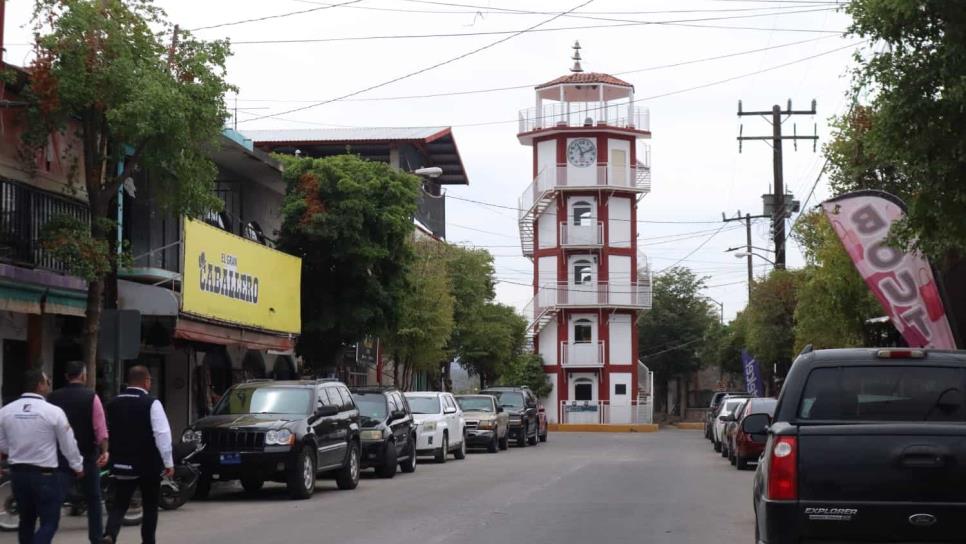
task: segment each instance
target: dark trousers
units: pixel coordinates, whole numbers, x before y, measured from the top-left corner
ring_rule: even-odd
[[[143,518],[141,528],[142,544],[155,544],[155,535],[157,526],[161,476],[144,476],[134,479],[115,479],[113,483],[114,495],[114,503],[110,509],[106,531],[106,535],[117,541],[123,518],[127,511],[133,495],[136,490],[140,490],[143,507]]]
[[[17,501],[20,516],[18,530],[19,544],[49,544],[57,531],[67,483],[65,475],[59,471],[44,472],[29,470],[14,470],[10,474],[13,494]],[[37,528],[38,517],[40,522],[39,528]]]
[[[87,507],[88,527],[89,541],[93,544],[99,544],[103,535],[103,518],[101,498],[100,468],[96,465],[96,457],[84,461],[84,471],[85,475],[80,483],[81,487]]]

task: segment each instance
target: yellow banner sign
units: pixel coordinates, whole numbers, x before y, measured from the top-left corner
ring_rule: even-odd
[[[183,245],[182,312],[188,314],[273,331],[297,334],[301,331],[300,293],[301,259],[234,235],[199,221],[185,219]]]

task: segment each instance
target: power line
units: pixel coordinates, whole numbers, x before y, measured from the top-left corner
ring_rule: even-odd
[[[353,9],[399,13],[462,15],[492,14],[503,15],[549,15],[555,12],[514,10],[507,8],[497,8],[489,6],[478,9],[464,10],[441,10],[392,8],[369,6],[352,6]],[[766,7],[705,9],[673,10],[633,11],[581,11],[580,13],[586,15],[631,15],[677,13],[733,12],[781,9],[800,9],[800,6],[768,6]],[[807,4],[837,6],[842,5],[834,1],[825,0],[818,2],[807,2]],[[308,0],[293,0],[301,3],[319,5],[330,5],[323,2]],[[460,4],[450,4],[455,7]]]
[[[595,0],[585,0],[584,2],[532,26],[478,48],[472,50],[424,68],[391,79],[338,97],[313,104],[280,112],[277,116],[302,111],[357,95],[415,76],[462,59],[491,48],[525,33],[534,30],[559,18],[575,10],[590,4]],[[277,115],[266,115],[249,120],[255,120],[274,117]]]
[[[655,274],[660,274],[676,266],[681,262],[691,257],[695,253],[705,246],[708,243],[719,233],[723,230],[727,224],[723,223],[718,229],[709,236],[700,244],[686,255],[674,263],[660,270]]]
[[[197,31],[249,23],[281,18],[323,10],[345,6],[363,1],[361,0],[350,0],[346,2],[335,4],[329,4],[314,8],[254,18],[212,25],[190,29],[192,32]]]
[[[446,198],[497,208],[511,210],[519,212],[524,211],[517,207],[498,204],[455,196],[447,193]],[[655,224],[717,224],[721,222],[717,220],[713,221],[666,221],[644,220],[637,220],[638,223]],[[620,220],[615,218],[611,220]],[[631,220],[622,220],[626,222]]]

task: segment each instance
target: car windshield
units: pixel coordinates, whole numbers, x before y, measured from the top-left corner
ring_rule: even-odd
[[[726,401],[719,415],[725,416],[729,416],[733,414],[737,408],[743,404],[743,400],[730,400]]]
[[[380,393],[353,393],[353,398],[360,412],[360,417],[363,421],[363,426],[368,426],[383,421],[387,417],[388,411],[388,407],[386,399],[384,395]]]
[[[406,396],[413,414],[438,414],[440,411],[440,403],[438,397]]]
[[[512,409],[520,409],[524,407],[524,398],[523,393],[511,391],[496,391],[487,393],[494,395],[502,406],[511,408]]]
[[[469,411],[492,412],[494,411],[493,400],[487,397],[457,397],[458,402],[463,411]]]
[[[808,377],[799,408],[798,418],[808,420],[897,421],[966,421],[964,406],[964,377],[962,369],[921,366],[854,366],[855,367],[820,368],[813,370]]]
[[[219,402],[212,413],[218,415],[267,414],[282,414],[305,415],[310,414],[311,398],[311,391],[306,388],[280,387],[241,387],[229,391]]]
[[[773,416],[777,403],[777,399],[768,399],[756,399],[753,401],[750,409],[752,413],[765,413]]]

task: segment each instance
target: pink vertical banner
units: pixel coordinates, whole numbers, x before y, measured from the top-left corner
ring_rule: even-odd
[[[845,194],[823,202],[821,206],[859,272],[895,326],[910,346],[943,349],[956,349],[956,345],[931,266],[926,258],[918,252],[909,252],[890,247],[887,242],[891,225],[905,216],[905,204],[898,198],[886,192],[867,190]]]

